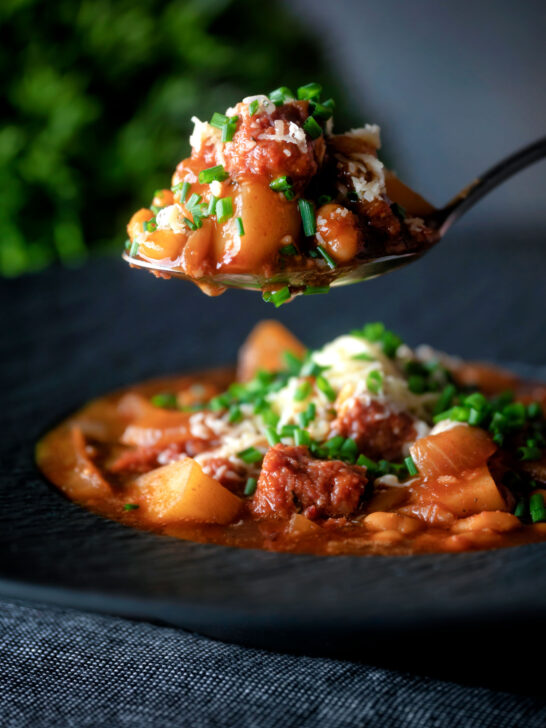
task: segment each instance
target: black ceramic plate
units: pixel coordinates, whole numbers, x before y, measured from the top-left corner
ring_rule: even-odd
[[[227,335],[223,320],[210,318],[222,304],[176,288],[145,278],[139,273],[121,275],[116,263],[91,266],[73,273],[57,271],[10,285],[9,347],[2,354],[2,382],[5,387],[2,412],[1,464],[0,595],[27,598],[169,623],[221,639],[271,648],[330,654],[355,654],[367,660],[395,659],[412,665],[421,657],[461,650],[474,635],[500,658],[499,635],[504,647],[541,642],[546,604],[546,544],[470,554],[405,557],[319,557],[261,552],[190,543],[133,530],[95,516],[66,500],[37,473],[33,458],[34,441],[52,424],[90,397],[137,379],[207,362],[213,365],[232,359],[244,329],[265,311],[246,312],[250,294],[241,294],[232,313],[236,333]],[[347,329],[357,324],[355,315],[347,313]],[[475,665],[478,657],[469,653],[469,664]]]

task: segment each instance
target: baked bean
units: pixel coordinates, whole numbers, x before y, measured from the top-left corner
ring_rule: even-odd
[[[147,257],[155,260],[159,260],[168,258],[173,260],[179,256],[185,243],[187,238],[185,233],[176,233],[171,230],[161,229],[149,234],[147,238],[139,244],[139,252]]]
[[[358,251],[361,236],[356,216],[347,208],[341,205],[329,203],[319,208],[317,212],[317,240],[338,263],[345,263],[353,259]]]
[[[469,531],[479,531],[484,529],[488,529],[495,532],[508,532],[520,528],[522,524],[518,518],[513,514],[500,511],[485,511],[456,521],[453,525],[451,530],[455,533],[461,533]]]
[[[152,205],[158,207],[165,207],[170,205],[174,203],[174,197],[173,192],[169,189],[164,189],[160,190],[157,190],[154,196],[152,201]]]
[[[416,519],[402,514],[397,513],[376,511],[365,517],[364,522],[367,528],[374,531],[397,531],[404,534],[411,534],[423,529],[423,524]]]
[[[371,539],[373,542],[385,545],[391,545],[396,544],[401,542],[404,538],[403,534],[396,530],[385,530],[374,533],[371,537]]]
[[[142,208],[133,214],[127,226],[128,237],[133,241],[136,236],[144,232],[143,227],[144,222],[154,217],[153,212],[147,208]]]

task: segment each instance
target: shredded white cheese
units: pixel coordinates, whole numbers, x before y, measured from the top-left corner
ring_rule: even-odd
[[[307,151],[307,142],[305,132],[302,128],[292,121],[288,122],[288,129],[286,122],[282,120],[274,120],[274,130],[271,132],[265,132],[259,135],[258,139],[272,140],[278,142],[294,143],[303,154]]]
[[[376,149],[381,149],[380,130],[380,126],[373,124],[366,124],[364,127],[352,129],[345,133],[344,136],[356,137],[363,140],[366,143]]]

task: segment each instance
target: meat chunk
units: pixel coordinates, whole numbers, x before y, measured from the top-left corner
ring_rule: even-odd
[[[312,458],[307,447],[278,444],[268,450],[266,454],[251,507],[253,514],[258,517],[266,517],[277,516],[288,519],[294,512],[302,512],[307,518],[314,519],[321,517],[340,517],[347,516],[355,512],[363,495],[367,481],[365,468],[348,465],[340,461],[326,461]]]
[[[272,114],[260,113],[250,116],[245,114],[240,119],[237,130],[231,143],[225,145],[225,166],[230,175],[236,179],[257,175],[273,179],[285,175],[291,178],[296,188],[302,189],[317,172],[324,155],[325,147],[323,137],[313,140],[301,127],[308,115],[308,101],[292,101],[277,107]]]
[[[238,495],[243,495],[244,488],[247,478],[247,473],[245,468],[232,462],[228,459],[223,457],[211,457],[200,462],[203,472],[213,478],[226,488]]]
[[[331,436],[340,435],[350,438],[356,441],[360,452],[373,459],[400,460],[403,455],[403,447],[405,443],[414,441],[417,435],[414,427],[412,417],[404,412],[388,412],[381,403],[373,400],[369,403],[365,403],[356,398],[347,408],[342,410],[332,425]]]

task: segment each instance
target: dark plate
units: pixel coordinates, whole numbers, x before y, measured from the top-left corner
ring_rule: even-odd
[[[225,307],[178,283],[159,283],[136,272],[123,276],[114,262],[91,266],[73,273],[58,271],[12,283],[9,288],[10,343],[2,358],[3,397],[0,484],[0,592],[3,596],[39,600],[173,624],[221,639],[275,649],[356,656],[369,661],[387,661],[410,665],[434,661],[448,650],[462,651],[476,635],[490,658],[500,661],[510,648],[527,644],[541,647],[546,603],[546,544],[470,554],[405,557],[320,557],[259,552],[190,543],[133,530],[95,516],[68,501],[39,475],[32,460],[35,441],[49,426],[90,397],[137,379],[206,363],[212,365],[231,360],[248,324],[271,309],[247,311],[250,294],[229,294],[234,335],[226,334]],[[303,309],[294,325],[301,332],[318,308]],[[348,311],[344,328],[352,328],[362,316]],[[480,664],[480,655],[468,653],[469,668]]]

